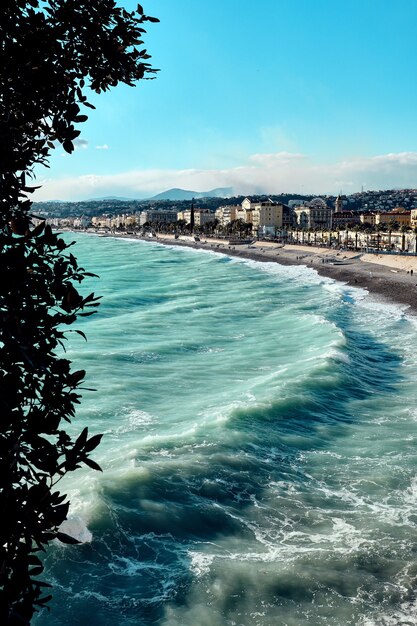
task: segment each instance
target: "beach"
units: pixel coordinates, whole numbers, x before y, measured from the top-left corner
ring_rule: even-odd
[[[363,288],[383,300],[408,306],[408,313],[417,314],[417,257],[408,255],[373,254],[302,245],[290,244],[283,245],[272,242],[259,241],[252,244],[230,245],[224,240],[210,238],[195,242],[190,238],[175,239],[174,235],[160,234],[153,241],[165,244],[207,249],[232,256],[236,256],[263,262],[276,262],[282,265],[304,265],[314,268],[320,274],[353,286]]]

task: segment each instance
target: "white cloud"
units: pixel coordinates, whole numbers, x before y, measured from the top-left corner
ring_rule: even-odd
[[[371,157],[359,157],[331,164],[314,163],[308,156],[298,153],[281,152],[266,154],[255,154],[239,167],[223,169],[187,169],[179,170],[171,169],[135,170],[109,175],[92,174],[61,179],[39,179],[38,183],[44,186],[36,192],[35,200],[45,200],[51,198],[74,200],[97,196],[118,195],[137,197],[149,196],[172,187],[203,191],[218,187],[232,187],[236,194],[295,192],[316,194],[345,192],[350,193],[360,190],[363,185],[365,189],[417,188],[417,152],[393,153]]]
[[[306,156],[302,154],[298,153],[282,152],[277,153],[271,153],[255,154],[249,157],[249,161],[268,167],[273,167],[285,165],[299,161],[306,161]]]
[[[104,145],[97,145],[96,148],[98,150],[108,150],[109,148],[110,147],[106,144],[102,144]]]
[[[76,150],[79,149],[87,149],[88,147],[88,141],[84,139],[78,138],[76,138],[73,142],[74,145]]]

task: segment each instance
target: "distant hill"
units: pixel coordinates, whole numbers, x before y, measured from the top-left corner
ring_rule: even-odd
[[[218,188],[205,192],[199,192],[188,190],[181,189],[177,188],[173,188],[152,197],[151,200],[191,200],[194,198],[196,199],[208,197],[228,197],[233,195],[233,190],[230,186],[226,188]]]
[[[108,196],[104,197],[100,197],[87,199],[86,202],[107,201],[132,201],[138,198],[124,197],[111,196]]]

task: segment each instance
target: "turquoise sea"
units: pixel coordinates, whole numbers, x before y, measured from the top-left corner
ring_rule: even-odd
[[[88,424],[91,433],[106,433],[94,456],[105,471],[80,470],[63,484],[72,501],[67,529],[84,541],[80,546],[52,545],[48,553],[46,576],[54,585],[52,608],[35,619],[36,626],[382,626],[417,625],[417,323],[400,307],[379,303],[365,292],[321,277],[312,269],[249,261],[192,249],[163,246],[156,243],[78,235],[74,252],[85,268],[101,275],[88,286],[104,298],[97,314],[78,323],[88,336],[87,344],[72,332],[68,351],[75,368],[88,370],[87,385],[98,391],[85,393],[73,427],[75,433]]]

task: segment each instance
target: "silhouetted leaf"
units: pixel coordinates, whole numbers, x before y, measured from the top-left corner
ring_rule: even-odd
[[[76,544],[80,544],[80,541],[73,537],[65,533],[61,532],[57,532],[56,537],[58,540],[62,542],[62,543],[75,545]]]
[[[41,234],[44,231],[46,223],[43,221],[34,228],[31,232],[31,236],[37,236]]]
[[[87,452],[90,452],[98,446],[103,436],[102,434],[98,434],[91,437],[87,442],[84,448]]]
[[[91,468],[98,471],[102,472],[103,471],[101,467],[94,461],[91,459],[87,457],[83,459],[83,462]]]

